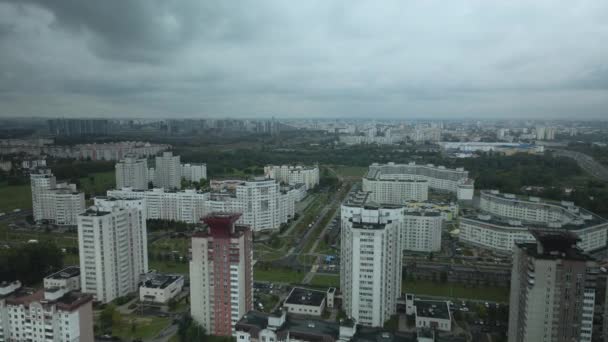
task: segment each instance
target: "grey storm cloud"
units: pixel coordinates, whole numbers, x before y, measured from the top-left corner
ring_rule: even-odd
[[[608,109],[608,3],[601,0],[572,2],[515,0],[506,2],[478,0],[460,1],[302,1],[100,0],[0,0],[0,116],[138,116],[325,117],[457,118],[461,117],[606,118]]]

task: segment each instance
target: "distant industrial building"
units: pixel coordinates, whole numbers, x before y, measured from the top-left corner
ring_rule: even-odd
[[[248,312],[253,309],[253,267],[252,232],[249,227],[235,224],[239,217],[239,214],[213,214],[204,218],[204,222],[209,226],[208,232],[195,234],[192,238],[192,258],[190,264],[190,294],[191,314],[193,319],[211,334],[223,336],[230,336],[234,335],[237,322]]]

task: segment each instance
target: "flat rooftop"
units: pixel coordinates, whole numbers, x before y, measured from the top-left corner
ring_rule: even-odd
[[[47,279],[55,279],[59,280],[62,279],[67,279],[81,275],[80,274],[80,268],[77,266],[69,266],[61,270],[46,277],[44,278]]]
[[[509,228],[532,229],[549,229],[553,230],[558,229],[574,231],[604,224],[608,224],[608,221],[601,219],[597,216],[595,216],[590,220],[582,220],[577,224],[573,222],[565,223],[567,222],[548,222],[545,224],[526,221],[498,216],[496,215],[486,214],[482,211],[474,211],[462,216],[460,218],[479,222]],[[559,226],[552,227],[550,224],[559,224]]]
[[[169,286],[183,277],[178,275],[158,274],[154,274],[151,278],[145,281],[142,285],[142,287],[149,288],[158,288],[163,289]]]
[[[79,214],[79,216],[97,217],[104,216],[111,214],[111,212],[107,211],[96,210],[89,208],[83,213]]]
[[[303,288],[298,287],[294,287],[285,301],[285,304],[302,305],[313,306],[317,307],[321,305],[325,299],[326,293],[323,291],[314,290]]]
[[[580,261],[590,261],[594,259],[576,246],[579,239],[574,233],[566,232],[542,231],[533,231],[532,233],[538,243],[517,243],[517,246],[525,250],[527,254],[538,259],[560,259]]]
[[[442,319],[448,320],[451,316],[450,315],[448,303],[443,301],[419,300],[415,300],[414,304],[416,308],[416,315],[419,317]]]

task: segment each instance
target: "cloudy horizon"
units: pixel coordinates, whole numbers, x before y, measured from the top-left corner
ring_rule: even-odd
[[[122,1],[38,0],[0,0],[0,117],[229,117],[250,118],[261,117],[292,118],[310,117],[401,118],[470,118],[589,119],[606,118],[608,109],[608,1],[583,1],[565,4],[557,1],[384,1],[310,1],[302,2],[270,1],[130,0]]]

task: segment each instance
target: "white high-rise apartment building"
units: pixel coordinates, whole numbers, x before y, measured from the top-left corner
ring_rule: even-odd
[[[508,335],[508,342],[541,341],[545,342],[564,341],[573,341],[588,342],[592,340],[596,290],[595,281],[599,270],[596,262],[576,247],[577,236],[566,232],[535,232],[536,243],[517,243],[514,251],[511,278]]]
[[[135,203],[131,206],[106,203],[107,207],[92,207],[78,217],[78,233],[82,291],[94,295],[96,299],[104,303],[136,291],[140,274],[147,272],[147,254],[145,214],[138,208],[139,204]]]
[[[287,191],[281,192],[279,182],[261,178],[253,181],[241,181],[231,190],[218,193],[207,193],[189,189],[181,191],[168,191],[159,188],[146,191],[138,191],[130,189],[112,190],[107,191],[107,197],[121,199],[145,199],[146,214],[148,219],[161,219],[192,223],[197,223],[204,216],[213,212],[237,212],[242,214],[238,223],[248,225],[255,231],[280,228],[281,224],[286,223],[295,216],[295,200],[298,190],[294,188]]]
[[[304,184],[307,190],[312,189],[319,184],[319,170],[318,166],[293,166],[283,165],[281,166],[269,165],[264,167],[264,171],[265,177],[277,180],[277,181],[291,185]]]
[[[33,215],[35,221],[41,221],[45,217],[51,216],[45,213],[45,201],[42,197],[42,194],[56,188],[56,179],[53,175],[50,169],[40,168],[33,171],[30,175]]]
[[[347,202],[342,205],[341,258],[340,284],[343,298],[343,308],[347,315],[355,319],[358,324],[377,327],[381,327],[396,311],[397,299],[401,293],[402,252],[400,226],[400,221],[402,217],[402,208],[383,208],[361,207],[361,197],[351,202]]]
[[[128,157],[118,162],[115,166],[116,180],[116,186],[118,189],[128,187],[138,190],[143,190],[148,189],[148,168],[146,159],[140,159],[132,157]]]
[[[57,183],[50,169],[41,168],[36,170],[30,174],[32,198],[33,216],[36,222],[48,221],[48,222],[59,225],[76,225],[77,215],[85,210],[85,203],[84,194],[77,191],[75,184]]]
[[[173,156],[172,152],[163,152],[162,156],[158,156],[155,158],[154,185],[156,187],[168,189],[181,189],[181,171],[180,156]]]
[[[536,139],[539,140],[554,140],[556,131],[555,127],[536,126],[535,130],[536,134]]]
[[[168,191],[161,188],[157,188],[146,191],[138,191],[127,188],[117,190],[108,190],[106,194],[108,198],[125,199],[143,199],[147,219],[160,219],[190,223],[198,223],[201,217],[205,216],[205,202],[209,199],[209,194],[191,189],[179,191]]]
[[[252,181],[247,181],[236,187],[236,199],[233,208],[237,212],[243,213],[239,223],[254,227],[258,230],[275,229],[282,223],[287,221],[281,216],[281,205],[286,205],[282,201],[279,183],[274,180],[256,180]]]
[[[35,290],[22,288],[19,281],[7,283],[0,283],[0,341],[63,342],[94,341],[93,327],[94,323],[92,304],[93,298],[89,295],[84,294],[64,288],[51,288]]]
[[[423,210],[419,208],[407,208],[403,213],[403,227],[401,231],[402,250],[421,252],[437,252],[441,250],[441,243],[442,225],[443,219],[440,211],[436,210]]]
[[[441,250],[442,224],[446,217],[438,205],[436,206],[431,203],[412,202],[408,202],[402,205],[381,204],[375,203],[372,199],[371,193],[360,191],[350,195],[342,209],[341,215],[344,222],[350,220],[354,217],[369,215],[391,216],[392,224],[397,226],[399,231],[402,251],[425,252],[435,252]]]
[[[202,163],[187,163],[181,165],[181,177],[188,181],[195,182],[199,182],[203,179],[207,179],[207,168],[206,164]]]
[[[253,266],[252,233],[249,227],[236,225],[239,214],[213,214],[203,219],[209,226],[208,232],[195,234],[192,238],[192,258],[190,264],[190,294],[191,314],[193,319],[213,335],[230,336],[234,334],[236,324],[247,312],[253,308]]]
[[[453,169],[448,169],[442,166],[436,166],[431,164],[425,165],[419,165],[415,163],[401,164],[396,164],[391,162],[387,164],[379,164],[375,163],[370,166],[367,174],[363,179],[363,191],[377,192],[375,201],[382,203],[402,204],[404,200],[426,200],[428,196],[428,189],[439,191],[450,192],[456,194],[459,200],[472,200],[474,192],[474,183],[472,179],[468,178],[468,172],[461,168]]]

